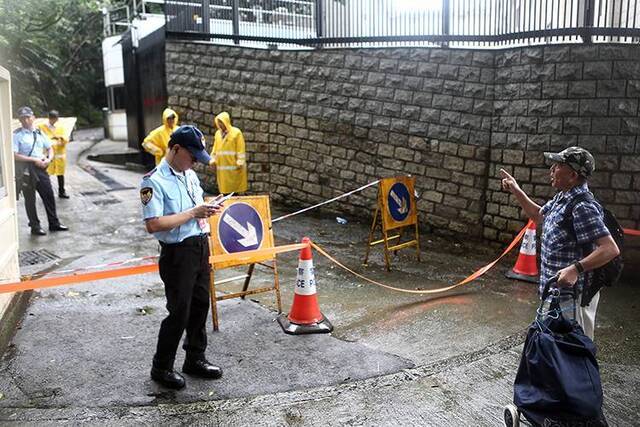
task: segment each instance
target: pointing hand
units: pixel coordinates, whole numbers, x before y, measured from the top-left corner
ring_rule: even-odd
[[[506,170],[500,168],[500,174],[502,179],[501,182],[502,189],[508,191],[512,193],[520,189],[518,184],[515,178],[509,174]]]

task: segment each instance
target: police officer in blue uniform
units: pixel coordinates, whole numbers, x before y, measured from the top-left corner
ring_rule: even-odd
[[[25,206],[32,235],[43,235],[47,234],[42,228],[37,214],[35,194],[36,190],[44,203],[50,231],[67,231],[68,227],[61,224],[57,216],[55,200],[49,176],[46,170],[53,158],[52,142],[34,126],[35,117],[31,108],[25,106],[18,109],[17,113],[22,126],[14,131],[13,138],[13,148],[16,171],[17,193],[22,192],[25,200]]]
[[[181,372],[203,378],[215,379],[222,377],[222,370],[208,362],[205,357],[207,341],[205,325],[210,304],[209,291],[210,274],[208,236],[209,230],[207,218],[219,211],[220,207],[204,204],[203,193],[196,173],[191,169],[196,160],[208,166],[210,157],[205,150],[203,133],[194,126],[182,126],[171,135],[166,156],[151,172],[143,177],[140,193],[146,230],[159,240],[161,247],[159,262],[159,272],[165,287],[168,315],[162,322],[151,372],[151,379],[169,388],[179,389],[185,386],[185,378],[173,370],[174,361],[180,340],[186,329],[186,337],[182,345],[187,355]]]

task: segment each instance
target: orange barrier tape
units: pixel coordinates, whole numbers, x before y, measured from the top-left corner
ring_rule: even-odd
[[[154,263],[136,266],[86,273],[9,283],[0,285],[0,293],[14,292],[38,289],[106,279],[141,274],[158,272],[158,265]],[[393,287],[370,279],[350,269],[332,257],[325,251],[313,242],[309,243],[317,251],[340,267],[366,281],[391,290],[415,294],[428,294],[444,292],[471,282],[482,275],[491,268],[512,249],[522,238],[527,228],[526,225],[497,259],[481,268],[457,284],[442,288],[427,290],[411,290]],[[211,256],[209,260],[211,264],[233,260],[249,259],[266,255],[273,255],[302,249],[309,246],[305,242],[258,250]],[[126,262],[112,263],[113,265],[125,263]]]
[[[152,264],[146,264],[138,266],[128,267],[95,272],[48,278],[11,283],[0,285],[0,293],[15,292],[52,287],[112,278],[141,274],[156,272],[158,271],[158,265],[154,263]]]
[[[31,280],[46,276],[59,275],[67,275],[74,274],[80,271],[95,270],[118,266],[145,261],[158,259],[159,255],[153,255],[151,256],[139,257],[126,260],[84,267],[80,267],[71,269],[50,271],[51,272],[44,272],[22,275],[21,277],[21,281]]]
[[[77,274],[33,280],[28,280],[4,284],[0,284],[0,293],[16,292],[60,286],[126,276],[158,272],[158,265],[154,263],[137,266],[120,268],[94,272]],[[301,249],[310,246],[307,244],[300,243],[265,249],[213,256],[209,259],[212,263],[230,260],[240,260],[257,256],[268,255],[272,255]],[[121,262],[112,265],[125,263]]]
[[[293,244],[274,247],[270,248],[239,252],[210,256],[209,261],[211,265],[218,263],[229,261],[236,261],[249,260],[253,258],[257,258],[268,255],[275,255],[275,254],[288,252],[305,248],[309,246],[309,244],[303,243]]]
[[[499,257],[490,263],[479,269],[469,276],[461,281],[453,285],[436,289],[424,290],[412,290],[394,287],[370,279],[350,269],[332,257],[315,243],[311,242],[312,247],[335,264],[358,277],[368,282],[387,289],[400,292],[414,294],[432,294],[445,292],[469,283],[482,275],[496,264],[501,259],[514,248],[522,238],[529,224],[529,222],[519,233]]]
[[[634,236],[640,236],[640,230],[638,230],[623,228],[624,234],[626,234]]]

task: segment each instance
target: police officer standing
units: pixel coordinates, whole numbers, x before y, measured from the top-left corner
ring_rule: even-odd
[[[41,228],[36,209],[35,191],[39,194],[45,206],[50,231],[65,231],[69,228],[61,224],[57,216],[55,200],[49,176],[46,170],[53,158],[52,142],[34,126],[35,117],[31,108],[25,106],[18,109],[18,114],[22,127],[14,131],[13,138],[13,145],[14,159],[16,163],[16,180],[18,184],[17,192],[22,191],[25,201],[25,206],[32,235],[44,235],[47,233]]]
[[[169,388],[179,389],[185,386],[185,378],[173,370],[174,361],[180,340],[186,329],[186,337],[183,344],[186,355],[182,373],[204,378],[214,379],[222,377],[222,370],[208,362],[205,357],[207,341],[205,325],[209,309],[209,284],[210,274],[208,237],[209,227],[206,219],[219,211],[220,207],[204,204],[203,194],[198,177],[191,167],[197,161],[208,165],[210,158],[206,151],[202,132],[194,126],[182,126],[170,136],[167,154],[154,169],[143,178],[140,191],[146,230],[159,240],[161,247],[159,262],[160,275],[165,287],[168,315],[161,323],[156,351],[151,371],[151,379]]]

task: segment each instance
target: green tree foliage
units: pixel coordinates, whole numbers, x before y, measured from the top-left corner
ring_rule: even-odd
[[[10,71],[12,78],[12,102],[14,110],[21,105],[31,105],[38,116],[50,109],[57,109],[64,115],[78,116],[80,125],[100,122],[100,109],[105,103],[101,48],[102,26],[101,2],[96,0],[0,0],[0,64]]]

